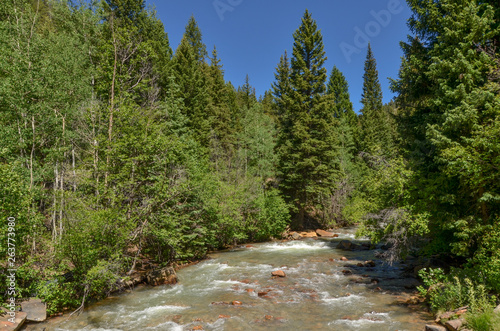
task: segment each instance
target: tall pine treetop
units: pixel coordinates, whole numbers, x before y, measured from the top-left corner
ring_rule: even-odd
[[[322,35],[311,15],[308,10],[306,10],[300,27],[293,33],[294,40],[293,55],[291,61],[291,80],[294,90],[305,98],[304,102],[310,102],[314,96],[318,97],[325,92],[325,84],[327,76],[327,71],[323,66],[326,60]]]
[[[362,114],[366,116],[368,112],[379,112],[382,108],[382,92],[381,87],[378,76],[378,72],[376,66],[376,61],[373,55],[372,49],[370,44],[369,44],[365,63],[363,80],[364,78],[363,86],[363,90],[361,103],[363,104]]]
[[[195,16],[191,16],[185,29],[184,35],[189,43],[193,48],[195,52],[198,62],[204,62],[208,54],[205,45],[202,40],[202,34],[200,29],[194,17]]]
[[[340,118],[344,116],[348,117],[349,121],[357,116],[356,115],[353,110],[353,106],[351,101],[348,89],[348,84],[346,79],[342,72],[335,66],[334,66],[331,73],[329,81],[327,85],[327,93],[333,95],[336,108],[336,117]]]

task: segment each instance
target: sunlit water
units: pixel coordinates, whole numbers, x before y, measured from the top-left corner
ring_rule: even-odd
[[[140,287],[132,292],[108,299],[87,309],[82,315],[68,319],[64,317],[42,326],[49,330],[190,330],[194,329],[215,330],[423,330],[425,322],[419,313],[411,311],[396,300],[403,290],[404,280],[400,279],[400,269],[398,265],[390,266],[375,260],[377,264],[375,268],[352,266],[373,258],[374,251],[342,251],[335,248],[340,239],[353,239],[352,231],[344,231],[339,238],[256,244],[252,247],[214,254],[207,260],[178,272],[179,284],[174,286]],[[282,270],[287,274],[287,278],[271,278],[271,271]],[[232,305],[232,301],[240,301],[243,305]],[[349,258],[347,262],[339,261],[342,256]],[[351,270],[353,274],[345,275],[344,270]]]

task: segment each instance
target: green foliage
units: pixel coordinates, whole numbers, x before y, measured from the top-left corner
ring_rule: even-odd
[[[484,229],[484,233],[481,233],[481,241],[477,250],[470,262],[470,267],[481,271],[484,278],[482,281],[491,289],[500,294],[500,221],[498,218],[491,227],[490,225]]]
[[[484,311],[475,313],[470,313],[466,315],[467,327],[475,331],[500,331],[500,314],[494,313],[492,308],[491,308]]]
[[[425,287],[419,286],[418,289],[421,294],[426,296],[433,311],[450,311],[462,307],[469,306],[469,312],[474,314],[482,312],[491,308],[496,301],[496,297],[490,297],[484,285],[475,282],[461,273],[456,272],[446,275],[442,269],[428,269],[424,268],[419,271],[419,275],[423,280]],[[454,273],[458,275],[453,276]]]
[[[324,197],[330,195],[338,173],[338,165],[336,161],[336,140],[335,129],[337,123],[333,115],[335,109],[331,95],[326,94],[326,70],[323,66],[326,60],[322,36],[310,13],[306,10],[300,26],[294,34],[294,46],[290,69],[286,69],[287,63],[286,56],[281,59],[276,76],[280,80],[274,84],[274,92],[278,111],[280,128],[276,150],[278,158],[278,164],[277,168],[280,179],[280,188],[286,200],[292,207],[294,226],[298,228],[303,227],[309,218],[324,220]]]
[[[278,191],[273,189],[259,196],[254,204],[255,215],[251,215],[246,222],[252,224],[245,229],[252,235],[253,240],[260,241],[268,240],[270,238],[280,238],[289,223],[290,216],[288,206],[280,195]]]
[[[119,264],[114,263],[107,260],[99,260],[96,265],[91,268],[85,275],[85,285],[88,290],[88,297],[97,300],[102,299],[109,295],[112,291],[116,289],[116,284],[119,279],[118,275],[120,271]]]
[[[68,309],[76,307],[80,304],[79,294],[74,283],[64,283],[59,279],[54,279],[38,285],[37,292],[37,296],[43,300],[47,305],[47,314],[49,315]]]

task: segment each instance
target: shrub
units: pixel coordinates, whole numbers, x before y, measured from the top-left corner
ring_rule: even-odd
[[[454,276],[446,275],[442,269],[428,269],[424,268],[418,272],[426,287],[418,286],[419,292],[427,298],[433,311],[446,311],[453,310],[460,307],[469,306],[469,311],[473,313],[485,311],[491,307],[494,303],[496,297],[490,297],[484,284],[479,284],[464,276],[464,272],[461,272],[456,269],[451,269]]]
[[[500,331],[500,314],[494,314],[493,309],[489,309],[483,312],[471,313],[466,315],[466,319],[468,328],[470,328],[475,331]]]

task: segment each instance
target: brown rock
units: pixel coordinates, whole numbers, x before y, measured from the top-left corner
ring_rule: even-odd
[[[464,323],[464,320],[462,319],[455,319],[457,320],[452,320],[448,321],[445,323],[445,327],[450,331],[455,331],[460,329]]]
[[[272,320],[273,318],[273,316],[269,315],[265,315],[265,320]]]
[[[251,245],[247,245],[244,247],[249,248],[255,248],[255,246]]]
[[[34,298],[30,298],[29,300],[21,303],[21,307],[23,312],[27,313],[27,321],[36,322],[42,322],[46,320],[47,316],[46,309],[46,305],[39,299]]]
[[[352,242],[351,242],[347,240],[342,240],[337,246],[336,248],[338,249],[347,250],[352,250],[353,246]]]
[[[204,330],[203,327],[204,326],[199,325],[198,326],[194,326],[191,330],[195,331],[198,330]]]
[[[250,293],[255,291],[253,290],[255,289],[246,289],[246,292]]]
[[[335,234],[331,232],[326,231],[319,229],[317,229],[316,232],[317,235],[321,237],[334,237]]]
[[[294,240],[298,240],[302,238],[302,237],[299,233],[295,232],[291,232],[290,235],[290,237]]]
[[[368,260],[370,261],[365,261],[365,267],[370,267],[372,268],[376,266],[376,263],[372,260]]]
[[[242,304],[242,302],[238,301],[232,301],[232,303],[231,304],[235,306],[241,306]]]
[[[286,274],[281,270],[276,270],[278,271],[273,271],[272,274],[272,276],[277,277],[286,277]]]
[[[258,297],[263,297],[268,296],[266,295],[270,292],[268,291],[264,291],[262,292],[258,292]]]
[[[363,263],[358,263],[357,266],[360,267],[364,267]]]
[[[350,270],[342,270],[342,273],[345,275],[351,275],[352,273],[352,271]]]
[[[345,257],[341,257],[340,260],[343,261],[350,261]]]
[[[218,318],[221,319],[226,319],[231,318],[229,317],[231,316],[227,315],[220,314]]]
[[[166,284],[176,284],[178,280],[174,268],[170,267],[165,267],[165,268],[154,270],[148,273],[145,278],[147,283],[153,286],[156,286]]]
[[[15,316],[12,316],[13,313],[3,308],[0,308],[3,312],[6,312],[6,314],[2,316],[0,316],[0,330],[5,331],[12,331],[19,330],[26,320],[27,316],[28,315],[24,312],[18,311],[15,312]],[[11,319],[14,318],[14,323],[12,323],[12,322],[8,320]]]
[[[425,327],[425,331],[446,331],[446,328],[442,326],[438,325],[426,325]]]
[[[316,238],[317,236],[318,235],[314,232],[301,232],[300,235],[305,238]]]

